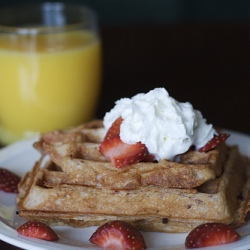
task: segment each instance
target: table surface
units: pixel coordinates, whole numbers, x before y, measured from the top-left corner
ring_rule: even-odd
[[[122,97],[130,97],[140,92],[146,92],[155,87],[165,87],[172,96],[179,101],[188,101],[192,103],[195,109],[199,109],[207,119],[208,122],[220,127],[250,134],[250,121],[249,117],[250,97],[250,23],[200,23],[155,25],[151,24],[124,26],[101,27],[101,34],[103,45],[103,85],[98,108],[96,114],[96,118],[102,118],[105,113],[113,107],[115,101]],[[0,249],[11,250],[17,250],[18,248],[0,241]]]

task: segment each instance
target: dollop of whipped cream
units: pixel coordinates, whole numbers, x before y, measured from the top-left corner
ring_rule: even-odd
[[[131,98],[123,98],[117,101],[113,109],[105,114],[104,121],[104,126],[105,130],[108,130],[112,124],[118,117],[122,117],[123,121],[120,128],[120,137],[123,142],[130,144],[138,142],[144,143],[148,149],[149,153],[154,154],[157,160],[164,159],[173,160],[175,156],[184,153],[193,145],[198,149],[206,144],[209,140],[213,138],[216,132],[211,124],[207,124],[200,111],[193,109],[193,106],[189,102],[181,103],[172,98],[164,88],[156,88],[145,94],[141,93],[136,95]]]

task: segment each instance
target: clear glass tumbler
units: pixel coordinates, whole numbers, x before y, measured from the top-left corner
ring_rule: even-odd
[[[22,5],[0,10],[0,142],[5,145],[27,137],[36,133],[45,132],[55,129],[62,129],[77,125],[93,118],[98,101],[101,83],[101,46],[96,15],[93,10],[82,6],[60,3],[43,3],[26,6]]]

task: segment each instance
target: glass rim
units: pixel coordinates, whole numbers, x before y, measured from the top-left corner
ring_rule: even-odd
[[[26,4],[25,3],[21,4],[16,4],[4,7],[0,9],[0,33],[13,33],[21,35],[34,35],[38,34],[47,33],[66,31],[71,31],[79,29],[84,26],[85,20],[80,20],[71,24],[55,25],[48,25],[40,26],[32,25],[28,27],[23,26],[2,24],[1,15],[4,13],[14,13],[21,10],[24,11],[28,9],[32,9],[41,12],[39,13],[53,11],[55,12],[74,11],[85,13],[90,17],[92,22],[97,22],[97,17],[96,13],[93,9],[88,6],[82,4],[72,3],[66,3],[58,1],[54,2],[50,2],[44,1],[46,2]]]

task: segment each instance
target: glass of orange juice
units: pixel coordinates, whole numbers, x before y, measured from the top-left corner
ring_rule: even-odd
[[[60,3],[43,3],[27,6],[21,5],[0,10],[0,143],[5,145],[41,132],[46,132],[51,130],[68,128],[89,120],[93,118],[98,101],[101,82],[101,45],[95,13],[90,9],[82,6]]]

